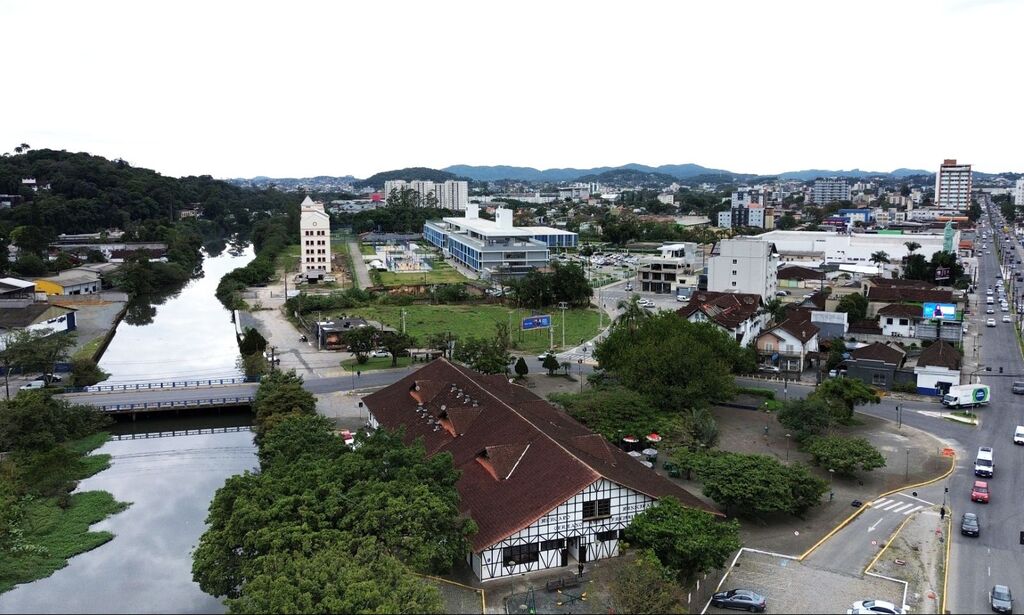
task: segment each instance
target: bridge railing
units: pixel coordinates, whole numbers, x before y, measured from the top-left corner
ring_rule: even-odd
[[[235,397],[227,397],[190,400],[132,403],[100,405],[95,406],[103,412],[121,412],[172,409],[194,408],[208,406],[219,406],[240,405],[254,402],[254,396],[237,396]]]
[[[204,428],[166,431],[148,432],[114,435],[110,436],[111,440],[128,440],[158,438],[197,435],[218,434],[225,433],[248,432],[252,431],[252,426],[235,426],[231,427]]]
[[[64,387],[64,393],[99,392],[116,392],[150,390],[158,390],[192,388],[250,383],[259,381],[255,378],[235,377],[231,378],[158,382],[146,383],[134,383],[114,385],[96,385],[84,387]]]

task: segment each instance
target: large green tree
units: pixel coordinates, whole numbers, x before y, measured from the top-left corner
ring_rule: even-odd
[[[636,516],[626,530],[626,538],[632,544],[652,550],[662,564],[684,579],[722,567],[729,556],[740,548],[739,524],[736,520],[720,521],[707,512],[682,506],[674,497],[664,497],[655,505]]]
[[[828,483],[810,474],[805,466],[798,464],[787,466],[769,456],[732,453],[718,453],[699,456],[695,469],[703,486],[703,493],[733,514],[751,515],[784,512],[801,516],[811,507],[820,502],[821,496],[828,490]]]
[[[563,406],[569,414],[592,430],[601,434],[613,442],[625,435],[642,435],[653,432],[660,433],[665,430],[667,421],[665,414],[661,412],[644,396],[632,390],[617,386],[590,389],[582,393],[554,393],[549,396],[552,401]]]
[[[255,416],[256,436],[258,444],[266,432],[285,417],[292,415],[313,415],[316,411],[316,398],[303,388],[303,379],[295,374],[294,369],[286,372],[276,371],[264,376],[258,388],[252,405]]]
[[[864,438],[852,438],[837,436],[822,437],[814,438],[806,445],[806,452],[810,453],[815,464],[834,471],[839,475],[852,476],[859,472],[869,471],[885,466],[885,460],[881,453]]]
[[[604,369],[625,386],[644,395],[661,408],[680,410],[684,408],[702,407],[731,398],[736,390],[731,371],[746,360],[746,355],[733,338],[715,326],[707,323],[691,323],[669,311],[642,320],[634,330],[624,327],[614,327],[609,335],[596,346],[594,355]]]
[[[645,549],[638,552],[633,560],[623,565],[611,581],[610,587],[613,602],[617,612],[649,615],[685,613],[678,595],[677,585],[671,572],[666,569],[651,550]]]
[[[867,317],[868,301],[866,297],[860,293],[850,293],[841,298],[836,308],[836,312],[844,312],[848,314],[850,321],[854,321],[863,320]]]

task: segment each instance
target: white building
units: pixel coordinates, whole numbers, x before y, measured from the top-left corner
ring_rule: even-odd
[[[1024,178],[1016,179],[1015,185],[1013,191],[1013,201],[1016,206],[1024,206]]]
[[[486,376],[439,358],[392,385],[364,398],[370,428],[402,429],[405,442],[421,441],[428,456],[449,453],[460,476],[456,486],[460,496],[460,511],[475,521],[479,531],[472,536],[467,562],[481,582],[535,571],[561,568],[574,573],[577,565],[618,555],[620,538],[635,516],[655,504],[658,498],[671,495],[687,507],[717,513],[687,491],[655,472],[525,388],[511,383],[503,376]]]
[[[954,209],[961,211],[966,211],[971,203],[972,175],[970,164],[958,164],[956,159],[946,159],[942,164],[936,177],[934,206],[939,208]]]
[[[777,290],[777,274],[779,259],[775,246],[769,241],[759,240],[762,235],[757,238],[742,238],[721,240],[712,251],[712,255],[708,260],[708,291],[757,294],[765,299],[772,297]]]
[[[439,208],[452,210],[465,210],[469,202],[467,181],[448,180],[440,184],[436,184],[434,189],[437,200],[437,205]]]
[[[640,259],[636,275],[636,290],[643,292],[651,292],[659,294],[672,294],[686,298],[697,289],[699,282],[699,270],[696,266],[699,261],[697,244],[692,241],[659,246],[660,256],[645,256]]]
[[[301,254],[300,272],[304,274],[321,276],[331,273],[330,217],[324,210],[324,205],[311,199],[308,195],[300,205],[300,234]]]
[[[762,311],[764,304],[761,295],[745,293],[728,293],[704,291],[698,291],[690,296],[688,304],[676,311],[679,316],[691,322],[698,323],[704,322],[714,324],[730,335],[741,347],[746,347],[760,335],[767,317]]]
[[[486,278],[497,275],[521,276],[536,268],[547,266],[549,259],[549,249],[577,247],[579,235],[565,230],[548,227],[514,227],[513,222],[513,210],[497,208],[494,221],[479,218],[478,204],[469,203],[463,217],[447,217],[437,221],[428,221],[424,224],[423,233],[425,239],[442,250],[444,254]]]
[[[826,204],[841,201],[846,201],[850,200],[850,187],[845,179],[833,178],[820,178],[815,180],[813,190],[813,202],[819,204]]]
[[[873,252],[885,251],[892,262],[898,262],[909,254],[905,242],[915,242],[922,246],[916,251],[930,261],[933,254],[943,250],[945,237],[941,234],[911,234],[837,233],[825,231],[788,231],[774,230],[750,239],[773,243],[778,251],[783,262],[795,261],[844,264],[869,264]],[[952,243],[954,251],[959,244],[961,231],[955,231]],[[803,258],[809,255],[814,258]]]

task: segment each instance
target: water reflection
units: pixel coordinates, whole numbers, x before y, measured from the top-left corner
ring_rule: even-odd
[[[251,261],[254,257],[251,245],[229,244],[228,249],[204,260],[202,276],[191,281],[176,295],[140,298],[128,305],[126,315],[100,362],[100,366],[112,376],[103,384],[192,380],[235,377],[242,374],[237,365],[238,352],[231,315],[215,297],[216,286],[224,274]]]
[[[21,586],[0,596],[0,613],[36,612],[41,613],[125,613],[129,612],[220,613],[225,611],[219,600],[202,592],[191,580],[191,552],[205,528],[207,510],[214,493],[229,476],[253,469],[257,464],[251,432],[109,442],[98,451],[113,455],[112,468],[82,482],[79,490],[106,490],[132,505],[125,511],[95,525],[93,529],[113,532],[116,538],[101,547],[71,559],[67,567],[42,580]]]

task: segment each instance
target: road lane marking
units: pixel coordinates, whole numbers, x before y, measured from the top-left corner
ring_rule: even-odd
[[[900,496],[904,497],[918,501],[930,506],[934,506],[934,503],[914,496],[901,493]]]
[[[917,506],[903,512],[904,515],[908,515],[913,513],[920,509],[924,508],[921,504]]]
[[[875,500],[871,505],[876,507],[890,501],[889,499],[885,498],[880,498],[882,499]]]
[[[896,501],[893,501],[892,503],[885,505],[887,506],[882,507],[882,510],[888,511],[893,508],[900,505],[900,502]]]
[[[881,523],[882,519],[881,518],[878,520],[868,528],[868,532],[871,532],[875,530],[880,523]]]
[[[894,508],[893,508],[891,512],[896,513],[898,513],[902,511],[907,508],[909,508],[913,506],[914,505],[910,503],[906,503]]]

